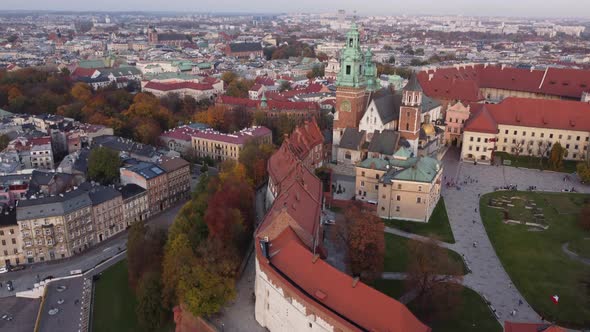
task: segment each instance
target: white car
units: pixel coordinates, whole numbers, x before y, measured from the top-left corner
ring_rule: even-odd
[[[5,266],[1,267],[0,268],[0,274],[9,272],[8,268]]]

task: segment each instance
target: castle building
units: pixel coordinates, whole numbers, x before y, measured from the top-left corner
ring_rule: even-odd
[[[399,92],[393,84],[385,88],[381,88],[377,78],[377,72],[371,49],[363,52],[359,44],[359,31],[354,23],[347,35],[347,44],[341,52],[340,67],[336,83],[336,113],[334,117],[333,132],[332,159],[340,164],[355,164],[366,158],[371,151],[367,150],[373,137],[386,130],[391,130],[399,132],[401,139],[388,141],[384,138],[390,135],[381,137],[379,143],[372,145],[378,149],[395,151],[402,146],[409,148],[413,155],[435,156],[442,146],[444,131],[436,126],[442,120],[441,103],[425,95],[416,75],[412,75],[404,88]]]

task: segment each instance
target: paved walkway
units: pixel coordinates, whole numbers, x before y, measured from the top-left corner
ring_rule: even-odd
[[[423,242],[430,240],[430,238],[412,233],[406,232],[402,230],[399,229],[386,226],[385,228],[385,232],[391,234],[397,235],[403,237],[416,240]],[[455,249],[455,244],[451,244],[446,242],[438,241],[438,245],[441,247],[460,253],[459,251]]]
[[[491,193],[494,187],[514,184],[523,190],[532,185],[537,186],[537,190],[550,191],[560,191],[565,188],[575,187],[578,192],[590,192],[590,187],[575,183],[563,181],[564,173],[559,173],[500,166],[491,166],[467,164],[458,162],[458,154],[456,150],[449,150],[444,159],[445,174],[447,181],[452,179],[456,182],[462,182],[468,178],[477,179],[477,183],[469,183],[461,186],[461,191],[454,188],[443,188],[443,193],[451,226],[456,242],[452,248],[463,255],[472,272],[464,277],[463,284],[485,296],[496,310],[500,321],[508,320],[515,321],[540,322],[540,317],[529,305],[512,283],[495,252],[485,230],[478,210],[479,204],[479,194]],[[514,308],[518,311],[514,317],[509,314]],[[479,242],[477,248],[473,248],[473,241]],[[523,304],[519,306],[519,300],[523,300]]]
[[[569,249],[569,241],[568,243],[564,243],[562,246],[562,251],[571,258],[580,262],[586,265],[590,265],[590,259],[582,257],[576,253],[570,250]]]

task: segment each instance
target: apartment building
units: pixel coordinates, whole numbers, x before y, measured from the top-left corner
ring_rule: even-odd
[[[192,146],[198,157],[209,157],[215,160],[224,161],[229,159],[238,160],[240,152],[245,144],[250,140],[254,140],[260,144],[268,143],[272,143],[272,133],[270,129],[260,126],[255,126],[238,131],[232,134],[226,134],[213,130],[202,130],[192,135]]]
[[[145,162],[139,162],[139,163],[125,167],[120,169],[120,177],[122,185],[135,184],[147,190],[147,193],[150,216],[158,213],[169,207],[168,194],[168,178],[165,170],[153,163]]]
[[[123,201],[121,193],[113,187],[101,186],[91,186],[88,188],[88,192],[92,205],[92,216],[96,229],[95,228],[97,242],[101,242],[106,239],[113,236],[126,229],[126,225],[124,221],[123,206]]]
[[[18,202],[16,218],[22,238],[24,254],[28,263],[39,262],[69,257],[86,249],[96,242],[92,220],[92,203],[87,192],[78,187],[77,189],[58,195],[39,198],[23,199]]]
[[[177,202],[184,201],[190,197],[191,189],[191,184],[190,163],[180,157],[170,158],[165,157],[159,162],[159,166],[167,173],[168,199],[170,205],[174,204]]]
[[[146,220],[149,215],[149,210],[147,192],[145,189],[135,184],[131,183],[118,188],[122,195],[123,215],[123,219],[126,227],[129,227],[136,222]]]
[[[16,209],[13,208],[3,207],[0,212],[0,266],[7,265],[15,266],[24,262],[24,258],[22,250],[22,244],[19,227],[16,218]]]

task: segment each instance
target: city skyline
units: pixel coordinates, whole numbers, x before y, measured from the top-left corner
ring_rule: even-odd
[[[2,3],[3,10],[84,11],[109,11],[182,12],[237,13],[286,13],[301,12],[312,13],[333,12],[339,9],[344,9],[349,13],[356,12],[360,15],[415,15],[419,14],[432,15],[496,16],[517,17],[586,18],[590,17],[582,2],[571,0],[564,0],[559,7],[546,3],[539,3],[535,0],[526,0],[515,3],[507,0],[499,0],[492,3],[476,3],[466,0],[450,0],[443,4],[427,0],[418,0],[408,3],[399,0],[389,1],[382,0],[372,1],[368,4],[361,4],[357,1],[349,0],[340,1],[330,0],[319,3],[309,0],[302,0],[295,4],[284,1],[278,1],[270,3],[261,1],[246,2],[234,0],[225,0],[204,5],[184,0],[175,0],[167,1],[164,7],[161,2],[153,0],[142,1],[136,0],[119,1],[111,0],[105,0],[99,5],[93,2],[79,2],[73,3],[68,0],[60,0],[52,1],[50,6],[46,1],[32,0],[24,3]]]

